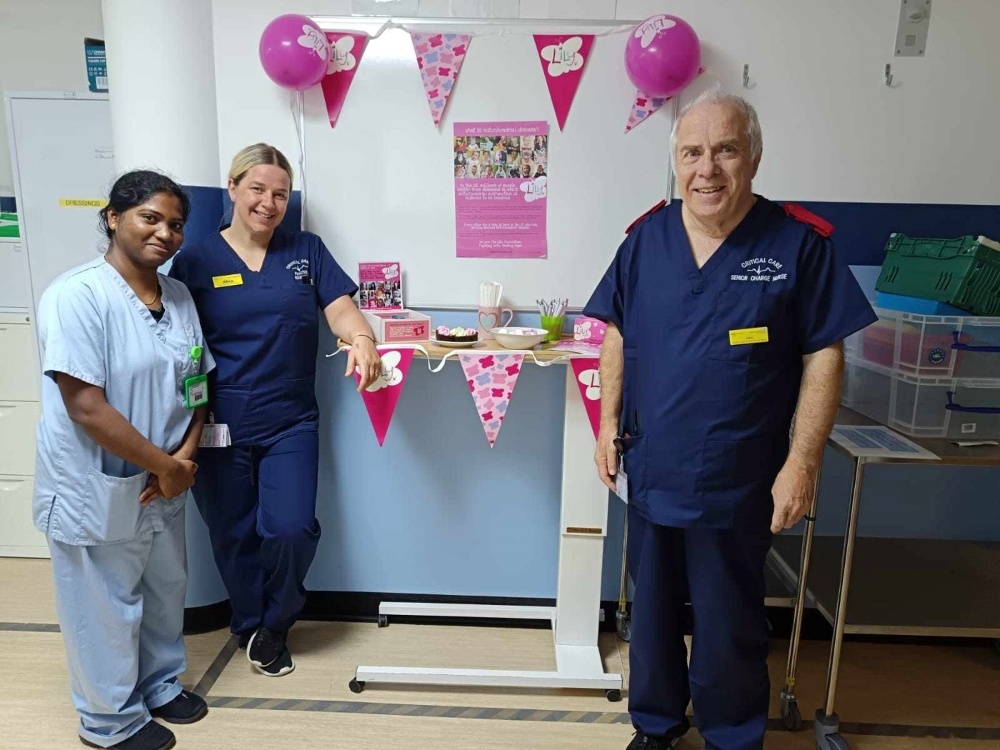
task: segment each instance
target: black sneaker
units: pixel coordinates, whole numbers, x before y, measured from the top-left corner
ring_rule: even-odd
[[[247,648],[247,657],[251,664],[259,669],[267,666],[280,657],[285,649],[286,632],[273,630],[261,626],[250,638]]]
[[[175,735],[169,729],[154,721],[150,721],[136,733],[124,740],[109,747],[115,750],[167,750],[174,747],[176,743]],[[80,737],[80,741],[86,746],[97,748],[101,747]]]
[[[675,731],[666,736],[653,736],[647,735],[639,730],[636,730],[634,737],[625,750],[671,750],[676,747],[683,735],[687,732],[687,727],[678,727]]]
[[[172,724],[189,724],[197,722],[208,713],[208,706],[203,698],[183,689],[180,694],[168,703],[150,711],[151,715]]]
[[[279,657],[266,666],[260,667],[255,664],[254,666],[258,671],[267,676],[274,677],[278,677],[283,676],[293,671],[295,666],[287,646]]]

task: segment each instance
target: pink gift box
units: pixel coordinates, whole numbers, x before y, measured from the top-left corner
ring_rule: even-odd
[[[607,324],[599,320],[585,316],[581,316],[575,320],[574,327],[574,341],[596,344],[601,344],[604,340]]]
[[[371,326],[377,343],[388,343],[418,341],[428,341],[430,337],[431,325],[431,317],[406,309],[398,310],[362,311]]]

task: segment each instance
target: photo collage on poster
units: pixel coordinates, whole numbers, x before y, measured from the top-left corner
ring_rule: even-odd
[[[496,136],[484,136],[471,135],[453,137],[455,178],[478,179],[533,178],[547,176],[548,135]]]

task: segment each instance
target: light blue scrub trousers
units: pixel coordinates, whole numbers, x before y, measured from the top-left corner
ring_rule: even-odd
[[[115,744],[138,732],[151,718],[149,711],[168,703],[180,694],[182,687],[177,678],[187,666],[182,632],[186,584],[185,509],[180,509],[162,530],[122,542],[93,546],[68,545],[49,538],[55,586],[57,610],[70,668],[72,700],[81,720],[78,734],[88,741],[104,748]]]

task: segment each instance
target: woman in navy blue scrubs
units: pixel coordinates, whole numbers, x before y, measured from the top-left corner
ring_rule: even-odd
[[[319,330],[318,311],[322,310],[332,332],[351,345],[346,375],[360,369],[359,392],[381,375],[381,361],[369,326],[351,299],[359,288],[340,268],[318,235],[281,228],[292,185],[292,170],[285,156],[271,145],[253,144],[234,156],[227,188],[233,203],[232,223],[178,254],[170,274],[187,285],[195,301],[207,341],[218,362],[209,385],[211,414],[217,424],[228,425],[232,447],[203,450],[194,496],[210,533],[214,555],[232,605],[231,629],[247,647],[248,661],[264,675],[281,676],[295,668],[285,637],[305,604],[304,580],[316,550],[321,530],[315,515],[318,455],[318,408],[315,396],[315,372]]]

